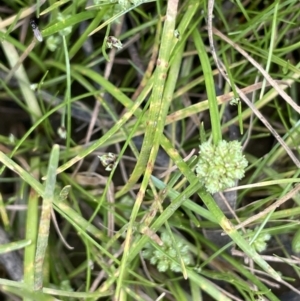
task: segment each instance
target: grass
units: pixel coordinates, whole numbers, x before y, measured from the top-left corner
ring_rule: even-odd
[[[1,40],[0,89],[0,203],[1,227],[6,231],[0,231],[1,294],[2,300],[270,300],[284,300],[284,293],[299,294],[299,214],[299,119],[298,84],[300,73],[298,61],[298,38],[299,3],[295,0],[270,2],[252,1],[248,3],[216,1],[136,1],[102,2],[40,0],[33,3],[5,1],[0,11],[0,36]],[[209,140],[215,148],[224,140],[228,141],[239,139],[248,163],[244,177],[233,187],[217,194],[210,194],[196,174],[200,145]],[[40,17],[38,26],[44,39],[41,43],[35,39],[29,25],[29,17]],[[18,264],[23,261],[23,273],[16,274],[10,263]],[[217,166],[207,174],[207,180],[219,176]],[[228,165],[233,154],[229,151],[223,158]],[[114,42],[108,47],[107,41]]]

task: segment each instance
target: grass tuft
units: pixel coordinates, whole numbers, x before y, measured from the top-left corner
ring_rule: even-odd
[[[4,1],[0,9],[1,62],[0,67],[0,300],[119,300],[269,300],[273,301],[284,300],[286,293],[291,298],[300,294],[299,262],[297,258],[300,249],[299,218],[300,214],[299,179],[299,80],[300,76],[298,26],[300,14],[300,1],[228,1],[170,0],[62,1]]]

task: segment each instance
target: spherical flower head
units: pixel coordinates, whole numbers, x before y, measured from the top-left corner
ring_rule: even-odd
[[[65,36],[69,35],[72,31],[72,26],[69,26],[59,31],[59,33],[61,36]],[[58,13],[57,18],[58,21],[64,21],[69,18],[72,16],[70,15],[68,15],[66,16],[61,13]]]
[[[177,249],[180,253],[180,256],[185,265],[189,265],[193,264],[193,259],[190,253],[189,248],[183,241],[179,239],[175,236],[176,243],[177,245],[175,249],[172,238],[170,236],[167,232],[163,232],[161,236],[161,240],[163,241],[162,249],[163,251],[156,249],[150,244],[147,244],[145,250],[142,251],[142,255],[145,259],[149,259],[151,264],[157,266],[157,268],[160,272],[164,272],[170,269],[175,272],[181,272],[181,266],[177,263],[179,258],[178,259]],[[174,262],[171,258],[177,259],[177,262]]]
[[[256,238],[252,245],[258,253],[265,251],[267,248],[267,240],[268,242],[271,238],[271,235],[268,233],[260,233]],[[246,230],[247,234],[250,234],[249,239],[250,241],[257,230],[258,227],[257,226],[254,230],[254,231],[250,229]]]
[[[242,152],[241,144],[237,141],[232,141],[228,142],[222,139],[216,146],[209,142],[206,142],[200,145],[199,160],[196,166],[196,172],[197,176],[208,192],[213,194],[234,186],[237,180],[239,180],[244,177],[245,169],[247,167],[248,163]]]

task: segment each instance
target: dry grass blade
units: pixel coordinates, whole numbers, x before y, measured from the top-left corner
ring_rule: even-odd
[[[253,59],[242,49],[219,31],[212,27],[212,17],[213,13],[214,1],[210,0],[208,3],[208,25],[207,25],[210,47],[214,60],[223,78],[227,81],[229,85],[233,85],[230,80],[227,74],[226,69],[221,60],[217,56],[214,45],[213,37],[212,33],[216,34],[233,47],[237,50],[259,70],[270,84],[296,111],[296,112],[300,113],[300,107],[294,103],[294,102],[277,83],[275,79],[274,81],[267,72]],[[254,113],[269,130],[286,151],[289,156],[298,168],[300,168],[300,162],[289,147],[271,125],[260,112],[255,107],[245,94],[235,85],[233,86],[239,95],[243,100],[251,109]]]
[[[36,43],[36,39],[33,39],[32,41],[21,56],[18,61],[15,65],[10,71],[6,77],[5,80],[6,83],[9,82],[12,77],[13,77],[20,66],[34,47]]]
[[[267,214],[268,213],[274,210],[287,201],[293,197],[300,189],[300,185],[299,184],[288,193],[283,197],[279,199],[274,203],[261,212],[249,218],[235,227],[235,229],[239,229],[242,228],[256,220],[261,218]]]
[[[293,109],[299,114],[300,114],[300,108],[294,101],[277,83],[262,67],[259,63],[258,63],[245,51],[237,44],[231,40],[215,28],[212,28],[212,32],[216,35],[218,36],[230,45],[244,56],[257,70],[259,70],[264,77],[278,93],[288,104],[290,104]]]

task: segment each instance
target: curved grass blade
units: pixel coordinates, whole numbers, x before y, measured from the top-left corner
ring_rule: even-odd
[[[68,18],[62,21],[60,21],[42,30],[41,33],[43,37],[49,36],[54,34],[66,28],[67,27],[75,25],[85,20],[88,20],[93,18],[97,15],[97,11],[85,11],[87,12],[82,12]]]
[[[40,16],[50,12],[51,11],[58,8],[64,4],[68,2],[70,2],[70,0],[60,0],[62,1],[57,1],[53,4],[51,5],[46,9],[40,13]]]

